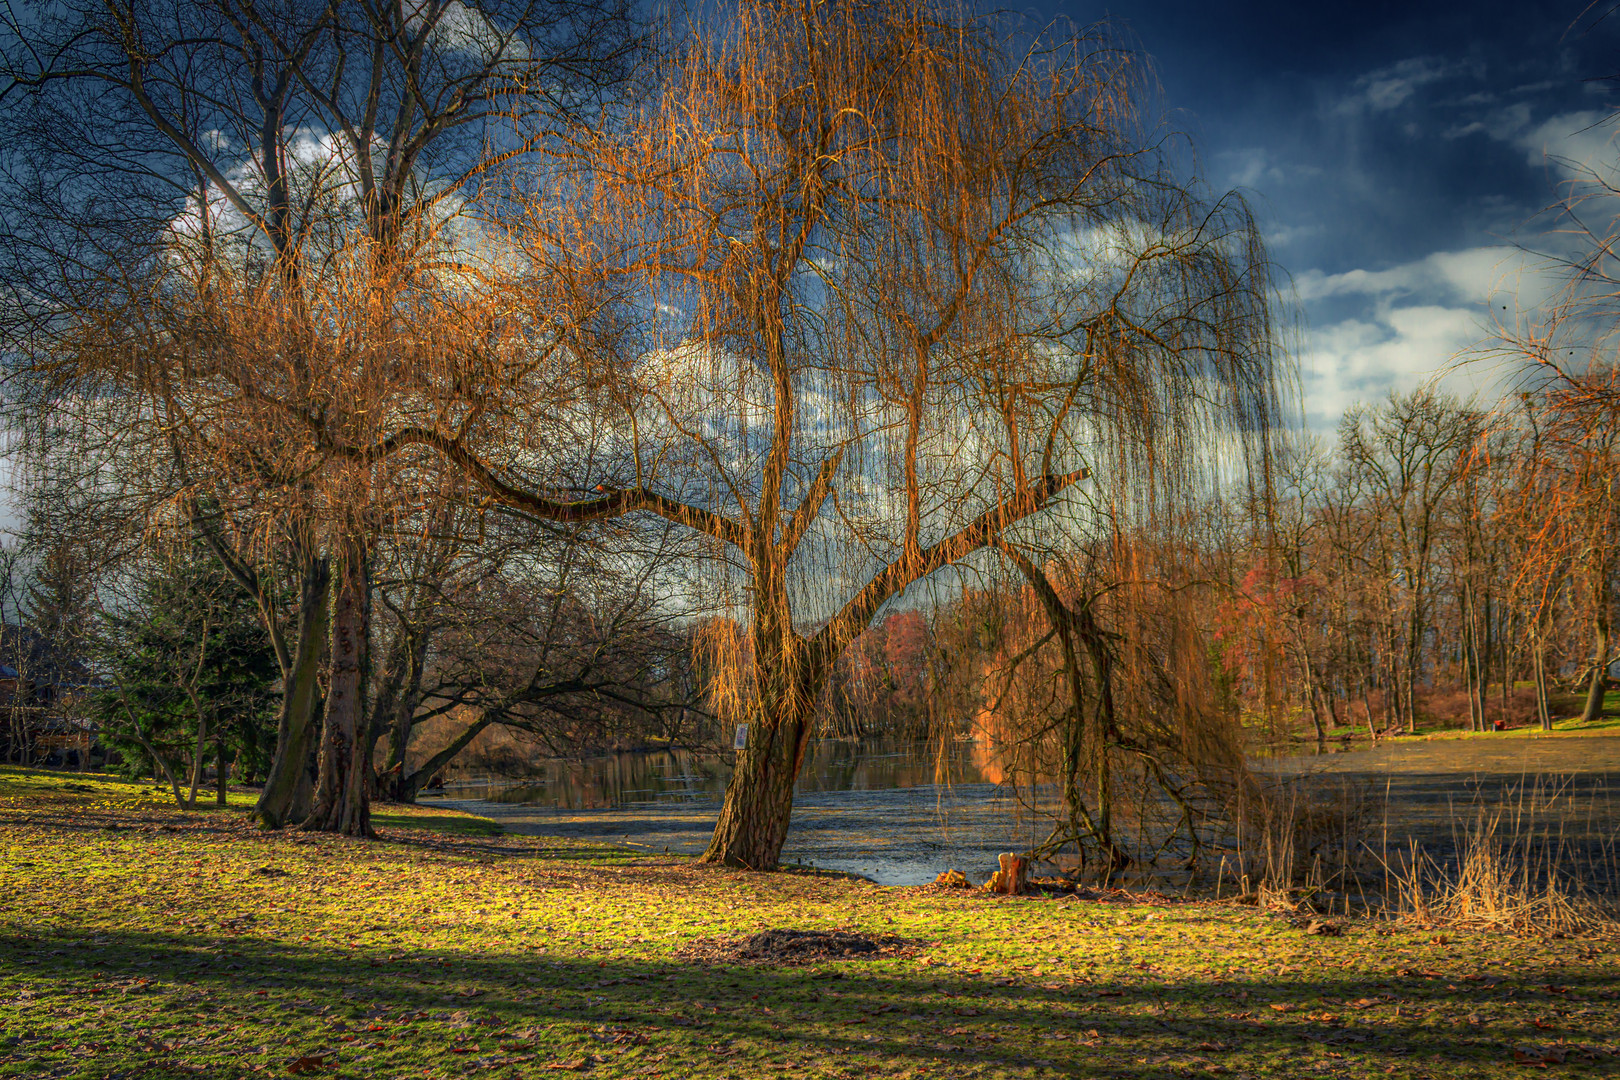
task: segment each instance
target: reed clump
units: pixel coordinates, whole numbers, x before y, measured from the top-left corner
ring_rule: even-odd
[[[1441,927],[1505,932],[1567,934],[1620,929],[1620,917],[1612,899],[1594,890],[1583,872],[1584,860],[1560,840],[1543,842],[1528,832],[1511,828],[1518,818],[1499,810],[1475,815],[1464,825],[1457,840],[1455,860],[1440,860],[1413,839],[1394,861],[1386,863],[1385,910],[1390,916],[1428,928]]]
[[[1233,802],[1231,852],[1223,861],[1220,876],[1235,882],[1239,901],[1277,910],[1359,914],[1429,928],[1454,928],[1518,934],[1572,934],[1620,931],[1620,847],[1611,834],[1616,811],[1605,784],[1582,790],[1567,777],[1543,775],[1503,788],[1474,779],[1472,800],[1449,810],[1450,834],[1424,829],[1384,791],[1382,799],[1365,784],[1348,778],[1317,774],[1260,782]]]
[[[1364,785],[1339,776],[1257,780],[1233,799],[1233,854],[1228,866],[1235,871],[1243,895],[1263,907],[1289,911],[1305,908],[1325,910],[1341,908],[1358,878],[1373,803]]]

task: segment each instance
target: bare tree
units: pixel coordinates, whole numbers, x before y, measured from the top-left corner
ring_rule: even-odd
[[[1401,632],[1404,645],[1397,670],[1398,714],[1409,732],[1415,725],[1415,692],[1422,673],[1437,561],[1437,549],[1448,498],[1465,473],[1468,456],[1480,433],[1480,416],[1426,389],[1407,395],[1392,395],[1385,406],[1348,412],[1339,431],[1347,468],[1358,472],[1376,498],[1376,514],[1384,525],[1395,574],[1389,583],[1403,617]]]
[[[690,737],[685,725],[696,703],[689,687],[673,676],[688,662],[691,640],[682,628],[689,615],[670,581],[680,553],[670,528],[625,521],[611,529],[567,527],[521,520],[452,498],[434,506],[421,531],[401,529],[378,549],[385,561],[375,592],[388,612],[388,632],[378,634],[386,657],[374,694],[370,738],[388,740],[387,758],[379,772],[379,788],[390,797],[407,800],[486,729],[496,725],[533,734],[536,744],[559,757],[656,736],[674,743]],[[420,722],[453,713],[472,716],[461,731],[425,759],[406,767],[413,732]]]
[[[56,4],[9,25],[0,93],[12,169],[5,237],[14,305],[10,341],[33,357],[41,409],[69,397],[129,394],[147,406],[132,416],[187,464],[183,497],[252,508],[249,536],[263,553],[271,536],[287,535],[299,573],[298,616],[276,644],[288,681],[277,763],[259,811],[274,826],[291,817],[309,727],[321,711],[320,776],[308,826],[368,835],[365,793],[369,768],[362,742],[371,550],[399,470],[322,460],[326,442],[368,440],[414,374],[391,345],[408,320],[392,301],[421,283],[424,244],[440,258],[457,246],[446,225],[493,164],[523,156],[547,138],[554,117],[598,100],[637,48],[631,19],[613,3],[246,3]],[[254,549],[229,551],[217,532],[211,540],[251,594],[272,600]],[[325,702],[314,691],[321,655],[326,656]],[[213,518],[206,509],[191,516],[206,533]]]

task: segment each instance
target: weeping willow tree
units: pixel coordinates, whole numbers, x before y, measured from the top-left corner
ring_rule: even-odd
[[[749,730],[706,859],[738,866],[773,867],[785,840],[794,786],[812,730],[813,706],[836,658],[896,596],[1037,518],[1074,511],[1072,491],[1131,438],[1163,469],[1177,469],[1198,452],[1199,423],[1211,407],[1251,428],[1272,413],[1274,374],[1263,259],[1242,206],[1199,201],[1139,112],[1144,90],[1137,60],[1099,35],[1010,48],[994,22],[953,23],[943,11],[852,3],[738,7],[732,29],[671,75],[658,111],[622,159],[634,186],[610,191],[639,233],[658,239],[639,264],[665,313],[656,328],[661,348],[641,366],[648,411],[641,428],[659,434],[659,468],[701,478],[702,526],[717,544],[715,585],[736,586],[749,629],[748,659],[725,706]]]
[[[582,501],[524,480],[520,382],[481,356],[478,382],[504,401],[453,430],[443,421],[401,432],[385,447],[431,444],[507,506],[551,517],[655,513],[694,530],[711,544],[701,589],[743,632],[717,635],[716,705],[747,732],[706,857],[730,865],[770,869],[782,850],[818,697],[838,656],[897,596],[999,540],[1017,523],[1068,510],[1070,493],[1127,437],[1160,469],[1191,467],[1212,416],[1254,432],[1274,413],[1276,372],[1265,265],[1252,220],[1237,199],[1206,201],[1178,165],[1174,138],[1144,121],[1145,82],[1138,59],[1099,34],[1010,45],[998,23],[912,5],[843,0],[836,2],[724,4],[664,71],[648,105],[622,123],[577,138],[587,169],[566,191],[506,194],[507,250],[526,252],[549,294],[590,298],[549,332],[584,367],[600,352],[634,356],[604,368],[603,391],[622,411],[619,477]]]

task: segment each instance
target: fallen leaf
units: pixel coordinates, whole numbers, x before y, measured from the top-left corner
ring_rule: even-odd
[[[553,1071],[582,1071],[590,1069],[594,1063],[594,1059],[588,1055],[561,1062],[552,1062],[541,1067]]]

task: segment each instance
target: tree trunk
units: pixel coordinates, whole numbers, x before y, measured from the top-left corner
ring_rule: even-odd
[[[1070,608],[1042,569],[1011,545],[997,543],[998,549],[1011,559],[1030,584],[1059,635],[1069,687],[1070,706],[1066,713],[1062,791],[1068,824],[1084,864],[1084,848],[1080,841],[1082,829],[1095,840],[1108,871],[1124,870],[1133,860],[1112,838],[1112,774],[1109,753],[1111,739],[1117,737],[1112,675],[1114,663],[1113,654],[1088,605]],[[1084,646],[1097,686],[1097,706],[1089,733],[1086,726],[1085,686],[1076,643]],[[1079,787],[1087,768],[1096,782],[1097,812],[1093,816]],[[1087,761],[1088,741],[1092,753]]]
[[[1372,681],[1369,675],[1364,674],[1362,682],[1363,698],[1369,732],[1370,741],[1376,743],[1378,735],[1376,722],[1374,718],[1370,697],[1373,687]]]
[[[1594,664],[1589,684],[1587,697],[1581,720],[1587,724],[1593,723],[1602,717],[1604,695],[1606,690],[1609,648],[1609,621],[1606,609],[1607,589],[1602,589],[1599,596],[1601,605],[1595,617],[1594,640]]]
[[[1089,826],[1106,859],[1106,867],[1110,872],[1123,870],[1131,864],[1132,858],[1115,840],[1112,834],[1112,815],[1113,793],[1110,743],[1119,741],[1113,680],[1114,656],[1088,605],[1073,611],[1065,606],[1076,632],[1087,649],[1098,686],[1098,705],[1093,735],[1094,745],[1093,767],[1096,779],[1097,813]]]
[[[373,724],[380,729],[385,726],[390,739],[388,755],[381,774],[385,779],[381,786],[384,797],[393,801],[413,802],[421,784],[449,759],[430,770],[426,765],[408,777],[405,772],[405,758],[416,716],[422,697],[421,684],[426,661],[427,634],[414,635],[401,660],[407,667],[400,681],[391,679],[389,685],[396,688],[390,696],[388,712],[377,708]],[[476,726],[479,732],[490,721],[486,720]],[[374,730],[374,737],[380,736],[382,730]],[[467,744],[456,747],[456,753]]]
[[[1324,747],[1328,736],[1328,726],[1325,716],[1327,707],[1324,702],[1324,693],[1312,682],[1308,687],[1310,713],[1313,724],[1318,749]]]
[[[1487,701],[1493,661],[1495,656],[1495,646],[1493,632],[1493,605],[1490,592],[1487,588],[1482,602],[1483,614],[1482,630],[1479,636],[1480,668],[1478,675],[1478,696],[1480,713],[1482,724],[1487,730],[1490,726],[1487,716]],[[1502,718],[1505,723],[1506,717],[1505,711]]]
[[[187,802],[188,808],[195,808],[198,791],[202,777],[207,735],[206,715],[202,709],[197,707],[197,727],[193,759],[191,769]],[[193,705],[197,706],[197,698],[192,694]]]
[[[773,870],[778,864],[790,821],[794,786],[811,725],[809,708],[780,710],[770,721],[771,711],[763,709],[751,719],[747,746],[739,752],[711,842],[701,860],[754,870]]]
[[[1398,670],[1399,665],[1395,624],[1392,620],[1383,627],[1386,644],[1384,654],[1380,659],[1378,677],[1383,694],[1383,717],[1381,721],[1381,731],[1386,732],[1394,730],[1399,721],[1399,689],[1401,682]]]
[[[308,766],[317,716],[320,711],[319,682],[320,661],[325,648],[330,588],[330,567],[326,560],[313,557],[306,565],[302,582],[296,651],[284,676],[276,745],[265,783],[252,815],[264,828],[277,829],[304,820],[310,803]]]
[[[1468,728],[1470,732],[1486,730],[1481,697],[1478,692],[1479,682],[1479,655],[1476,645],[1476,632],[1471,583],[1464,582],[1459,599],[1459,650],[1465,691],[1468,705]]]
[[[365,718],[364,697],[369,629],[369,579],[366,549],[358,538],[347,539],[337,573],[329,646],[329,684],[321,741],[314,805],[302,828],[308,831],[329,832],[369,838],[375,836],[369,821],[370,768],[369,741],[363,728]]]
[[[1548,687],[1545,669],[1544,649],[1539,637],[1533,644],[1533,657],[1536,703],[1538,716],[1542,731],[1552,731],[1550,711]]]
[[[1503,615],[1504,624],[1498,638],[1500,677],[1500,709],[1505,723],[1509,713],[1516,674],[1513,664],[1514,657],[1511,647],[1512,626],[1510,621],[1511,611]]]
[[[839,654],[848,641],[831,641],[822,633],[814,643],[804,641],[793,629],[792,609],[783,577],[783,566],[771,544],[763,541],[752,554],[755,595],[751,630],[753,691],[743,721],[749,725],[745,744],[739,748],[715,830],[701,861],[761,871],[776,869],[786,838],[792,810],[794,788],[813,727],[814,705]]]
[[[1327,738],[1328,726],[1324,718],[1323,692],[1318,682],[1308,649],[1301,646],[1300,654],[1308,704],[1319,749],[1324,746]]]
[[[306,726],[302,764],[296,771],[289,820],[301,823],[309,818],[314,803],[314,787],[318,758],[318,735],[324,723],[325,701],[323,696],[316,702]]]
[[[390,785],[389,796],[393,801],[414,804],[418,791],[437,773],[442,769],[491,723],[495,714],[487,711],[473,722],[448,745],[423,763],[421,767],[407,775],[403,773],[402,762],[398,778]]]
[[[214,733],[216,765],[216,805],[223,807],[228,804],[228,778],[226,758],[226,747],[224,739],[224,723],[216,723]]]
[[[371,707],[366,729],[372,761],[377,759],[377,747],[384,735],[392,735],[395,725],[401,687],[406,676],[404,632],[403,628],[390,644],[379,675],[375,669],[371,681]],[[391,745],[389,755],[383,766],[383,774],[398,763],[395,746]],[[381,789],[374,788],[374,793]]]
[[[1425,620],[1420,609],[1415,610],[1409,625],[1408,652],[1402,689],[1404,720],[1405,729],[1408,734],[1415,733],[1415,697],[1422,657],[1422,640],[1425,629]]]
[[[777,620],[787,620],[785,603],[777,616],[756,612],[754,676],[758,692],[757,710],[748,717],[749,729],[746,745],[739,751],[711,842],[701,860],[754,870],[773,870],[778,864],[791,817],[794,787],[812,729],[814,702],[822,686],[828,666],[810,657],[804,643]]]

